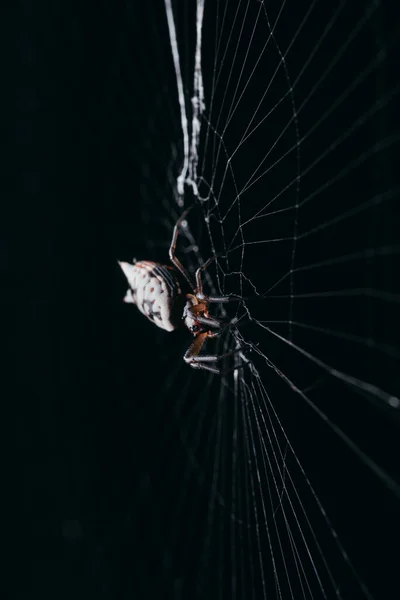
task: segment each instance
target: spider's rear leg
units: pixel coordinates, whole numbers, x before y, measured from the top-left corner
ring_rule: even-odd
[[[240,347],[220,355],[199,355],[204,344],[208,337],[216,337],[214,333],[205,332],[198,335],[186,352],[183,360],[193,368],[207,370],[218,374],[221,372],[219,368],[210,365],[209,363],[216,363],[243,350]]]

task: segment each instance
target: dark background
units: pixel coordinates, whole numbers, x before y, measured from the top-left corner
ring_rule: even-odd
[[[143,207],[143,157],[151,168],[145,194],[163,193],[175,124],[160,98],[171,97],[173,74],[168,61],[161,67],[148,49],[165,43],[166,33],[162,6],[154,6],[144,19],[139,6],[117,2],[54,3],[19,2],[10,72],[15,98],[15,117],[10,121],[12,172],[17,194],[8,203],[2,239],[3,295],[12,360],[13,405],[16,413],[16,448],[9,459],[17,481],[17,573],[14,589],[16,597],[190,598],[202,588],[205,597],[225,597],[221,581],[230,579],[229,565],[220,566],[213,545],[206,563],[209,579],[198,588],[199,549],[207,521],[207,486],[188,489],[186,505],[176,514],[182,474],[187,466],[187,451],[178,433],[186,422],[172,417],[168,409],[185,387],[192,399],[201,398],[204,374],[176,368],[188,340],[184,332],[168,339],[121,303],[126,287],[115,261],[148,252],[147,231],[154,231],[156,243],[153,255],[143,258],[163,260],[176,210],[169,212],[159,202]],[[319,419],[291,393],[280,381],[269,382],[272,397],[279,395],[289,435],[297,450],[363,579],[370,585],[375,598],[396,598],[398,553],[397,529],[398,499],[332,435],[324,430]],[[322,408],[395,477],[398,420],[371,405],[351,390],[334,384],[315,396]],[[345,181],[346,188],[332,190],[330,201],[346,206],[363,191],[395,189],[394,161],[391,148]],[[394,203],[359,218],[359,231],[339,229],[340,247],[346,249],[361,235],[360,248],[396,241]],[[394,106],[371,121],[361,137],[356,139],[318,175],[322,182],[349,157],[357,157],[365,146],[386,138],[397,126]],[[341,118],[353,118],[394,85],[395,70],[389,57],[369,85],[342,107]],[[396,47],[396,29],[383,4],[360,54],[364,66],[375,53],[374,45]],[[398,342],[397,315],[389,309],[384,315],[372,304],[373,339],[386,327],[392,344]],[[398,363],[375,358],[371,363],[378,385],[393,390]],[[371,275],[370,287],[392,289],[398,266],[389,256],[384,270]],[[331,217],[324,202],[308,218],[309,228]],[[336,97],[334,82],[319,93],[316,100],[327,104]],[[323,143],[327,128],[310,148],[304,144],[304,164]],[[146,210],[164,225],[158,230],[142,225]],[[318,242],[300,249],[304,261],[312,262]],[[289,363],[293,379],[303,368],[293,364],[292,355],[285,354],[281,364]],[[363,353],[354,358],[354,371],[365,372]],[[173,516],[178,542],[167,546]],[[352,274],[340,272],[342,288],[351,287]],[[318,27],[318,16],[308,24],[311,38]],[[319,185],[305,177],[305,194]],[[265,257],[260,255],[252,264],[255,274]],[[313,111],[304,116],[303,131],[307,131]],[[149,33],[143,23],[157,25],[156,33]],[[179,542],[184,531],[191,532],[184,545]],[[178,373],[168,391],[169,373]],[[356,69],[349,65],[349,81]],[[330,55],[319,53],[323,63]],[[319,455],[321,446],[331,452]],[[164,77],[161,95],[160,74]]]

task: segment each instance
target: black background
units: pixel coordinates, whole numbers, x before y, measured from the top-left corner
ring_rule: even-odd
[[[16,117],[11,121],[13,170],[18,193],[8,205],[10,221],[4,221],[2,252],[5,314],[10,331],[17,448],[10,461],[17,478],[17,562],[16,597],[189,598],[197,583],[198,546],[207,504],[194,517],[189,505],[173,522],[178,529],[193,528],[192,542],[183,548],[176,544],[175,555],[166,559],[165,544],[187,454],[179,439],[180,422],[168,421],[168,408],[182,389],[190,385],[194,395],[204,384],[204,375],[183,369],[169,392],[165,383],[183,353],[188,337],[183,333],[167,340],[120,302],[126,287],[115,260],[143,254],[147,245],[142,222],[143,148],[152,157],[154,189],[162,189],[174,125],[164,121],[163,130],[152,134],[150,148],[146,147],[154,113],[163,114],[154,57],[145,53],[150,35],[142,24],[140,8],[117,2],[99,3],[19,2],[11,76],[15,97]],[[396,533],[398,500],[333,437],[327,439],[320,421],[304,407],[287,399],[278,382],[271,382],[271,394],[281,392],[290,430],[310,478],[315,477],[320,494],[361,574],[378,598],[395,598],[398,545]],[[361,439],[375,459],[395,475],[398,423],[345,389],[332,387],[331,396],[320,395],[321,405],[356,438],[360,418],[365,422]],[[354,191],[392,188],[395,184],[390,152],[374,174],[366,168],[351,181]],[[382,225],[371,228],[371,216],[359,218],[360,231],[339,232],[350,239],[365,235],[379,245],[396,234],[391,215],[377,211],[372,218],[380,218]],[[383,140],[396,126],[393,106],[384,119],[372,119],[367,135]],[[162,6],[156,6],[147,21],[159,24],[153,44],[162,44],[166,33]],[[381,89],[374,82],[367,108],[383,90],[393,85],[394,72],[387,60]],[[218,564],[209,559],[210,582],[203,597],[218,597]],[[379,33],[387,40],[394,36],[389,15],[382,9]],[[162,241],[149,259],[160,259],[169,242],[166,228]],[[173,73],[167,60],[164,69],[166,89],[173,86]],[[360,112],[359,98],[344,105],[343,113]],[[389,260],[384,280],[391,283],[397,273]],[[359,138],[349,150],[355,157],[360,153],[365,140]],[[318,447],[332,443],[332,454],[318,457]],[[321,223],[326,218],[323,205],[311,218]],[[173,215],[161,210],[160,220],[173,224]],[[396,328],[396,316],[389,312],[386,327]],[[336,411],[331,404],[341,394],[343,403]],[[201,507],[196,488],[189,495]],[[389,366],[374,362],[377,372]],[[318,23],[309,23],[310,36]],[[304,437],[312,430],[312,444]],[[398,372],[390,365],[394,382]]]

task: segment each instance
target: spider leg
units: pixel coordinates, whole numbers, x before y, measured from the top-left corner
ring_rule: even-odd
[[[221,326],[221,322],[217,319],[215,319],[211,317],[198,316],[196,318],[198,322],[204,325],[206,325],[210,327],[219,329]]]
[[[217,258],[217,256],[213,256],[208,259],[204,264],[197,269],[195,275],[197,288],[196,289],[198,295],[201,296],[203,295],[203,288],[202,275],[201,277],[202,272],[206,270],[211,263]]]
[[[237,302],[241,302],[242,298],[238,296],[234,296],[214,297],[207,296],[205,297],[208,303],[222,303]]]
[[[199,334],[194,341],[189,347],[185,353],[184,357],[184,361],[188,364],[193,368],[204,368],[204,370],[208,370],[215,373],[219,373],[219,369],[208,365],[203,365],[195,360],[202,348],[208,336],[207,332]]]
[[[171,242],[169,250],[169,256],[172,263],[177,268],[187,281],[191,288],[193,288],[193,283],[191,279],[189,274],[175,254],[177,241],[178,236],[180,227],[187,215],[193,207],[193,205],[184,211],[176,223],[174,228]]]
[[[204,311],[204,306],[200,304],[198,305],[191,306],[188,310],[194,317],[198,322],[209,327],[216,328],[221,328],[221,324],[220,320],[209,316],[205,316],[202,314]]]
[[[208,316],[203,316],[202,314],[198,314],[202,308],[200,308],[200,305],[196,305],[189,308],[190,313],[193,315],[198,322],[209,327],[214,328],[219,330],[218,333],[213,333],[212,335],[209,331],[209,336],[213,336],[217,335],[227,328],[234,326],[239,321],[235,318],[229,321],[223,320]]]
[[[193,368],[207,370],[218,374],[222,371],[216,367],[212,366],[206,363],[214,363],[239,352],[243,350],[240,348],[236,348],[233,350],[223,354],[217,355],[199,355],[200,352],[204,344],[208,337],[213,337],[207,331],[198,335],[186,352],[183,360]]]
[[[221,335],[225,330],[230,329],[234,327],[236,327],[238,320],[234,318],[235,319],[224,321],[219,321],[219,325],[217,331],[214,332],[209,334],[209,337],[217,337]]]
[[[228,303],[234,301],[239,301],[243,300],[240,297],[232,296],[221,297],[207,296],[204,294],[203,289],[202,272],[206,270],[208,267],[219,255],[214,255],[216,256],[211,257],[201,266],[197,269],[195,273],[196,283],[196,295],[198,299],[204,299],[211,303]]]

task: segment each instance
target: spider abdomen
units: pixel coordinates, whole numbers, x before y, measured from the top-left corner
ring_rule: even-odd
[[[172,268],[150,261],[139,261],[134,264],[123,262],[119,263],[126,277],[130,287],[125,298],[125,302],[134,303],[142,313],[150,320],[159,327],[165,330],[170,331],[174,330],[179,324],[179,316],[177,319],[177,305],[182,296],[181,288]]]

